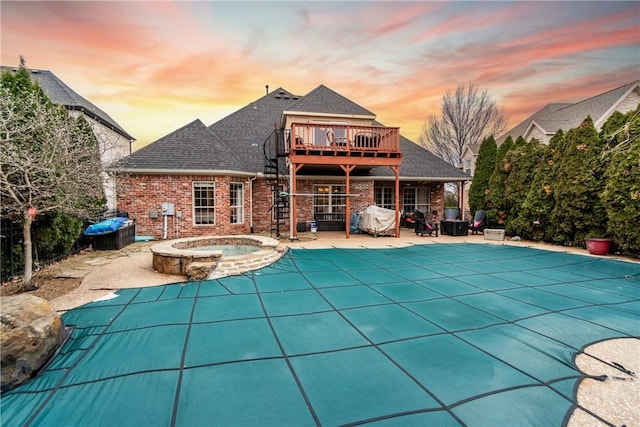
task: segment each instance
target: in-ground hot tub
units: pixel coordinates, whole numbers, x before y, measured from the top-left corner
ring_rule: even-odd
[[[241,236],[215,236],[186,238],[167,241],[153,245],[151,249],[153,256],[153,269],[159,272],[169,274],[191,276],[189,267],[197,266],[203,269],[207,269],[211,273],[223,263],[227,271],[233,271],[235,266],[238,273],[259,268],[272,262],[279,257],[276,249],[279,243],[277,240],[268,237],[240,235]]]

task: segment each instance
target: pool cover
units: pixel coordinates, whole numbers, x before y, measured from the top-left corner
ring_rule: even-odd
[[[119,291],[117,298],[91,303],[65,313],[65,324],[74,326],[69,340],[39,377],[2,395],[2,425],[61,426],[307,426],[319,425],[520,426],[562,425],[575,407],[575,387],[584,376],[572,361],[585,346],[605,339],[640,336],[640,264],[505,245],[441,244],[382,249],[293,249],[270,267],[233,277]]]

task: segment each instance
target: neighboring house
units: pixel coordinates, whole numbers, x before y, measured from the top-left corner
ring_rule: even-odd
[[[462,153],[462,168],[464,172],[473,177],[480,148],[481,143],[475,143],[471,144],[466,144]],[[463,218],[471,218],[473,215],[469,207],[468,196],[471,184],[471,181],[467,181],[464,185],[463,191],[464,195],[462,204],[463,212]]]
[[[598,131],[614,111],[625,113],[638,107],[640,103],[640,79],[622,86],[575,103],[550,103],[499,137],[496,141],[499,147],[510,135],[514,141],[521,135],[527,142],[534,138],[547,144],[556,132],[561,129],[565,132],[580,125],[587,117],[591,117]],[[476,162],[480,146],[480,143],[467,145],[463,152],[463,169],[472,176],[474,175]],[[465,196],[463,203],[466,213],[472,215],[468,210],[468,190],[470,186],[470,181],[465,186]]]
[[[375,114],[322,85],[304,96],[297,96],[280,87],[210,126],[196,120],[131,154],[118,164],[118,208],[136,220],[138,234],[167,238],[207,235],[228,235],[287,230],[293,238],[315,220],[320,230],[344,230],[348,237],[351,214],[363,210],[373,204],[399,212],[417,209],[426,212],[437,210],[441,217],[444,207],[444,182],[465,182],[470,177],[399,134],[399,128],[384,126],[377,122]]]
[[[65,106],[71,115],[75,117],[83,115],[91,127],[99,144],[102,162],[106,166],[130,154],[132,142],[136,140],[130,135],[112,118],[102,110],[78,94],[68,86],[50,71],[45,70],[27,69],[33,82],[37,82],[51,101],[56,104]],[[108,210],[116,210],[116,196],[115,177],[104,174],[103,179]],[[18,68],[2,66],[0,68],[2,72],[16,72]]]
[[[556,132],[561,129],[565,132],[580,125],[589,115],[593,121],[595,128],[599,130],[609,117],[616,111],[625,113],[638,107],[640,103],[640,79],[623,86],[575,103],[550,103],[504,134],[497,141],[499,147],[509,135],[514,141],[521,135],[527,142],[533,138],[547,144]]]

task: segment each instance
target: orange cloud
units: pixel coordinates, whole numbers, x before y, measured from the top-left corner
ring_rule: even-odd
[[[563,13],[575,11],[576,18],[548,31],[540,20],[549,13],[551,2],[435,2],[251,3],[252,14],[241,13],[228,2],[24,2],[2,1],[2,65],[17,65],[19,55],[25,55],[28,67],[49,69],[80,94],[102,108],[144,144],[153,141],[197,118],[209,124],[264,95],[267,83],[273,91],[279,86],[302,96],[322,83],[378,114],[378,119],[390,126],[400,126],[403,134],[415,140],[429,114],[439,113],[442,95],[460,84],[474,82],[505,107],[513,125],[549,102],[580,99],[638,78],[638,4],[624,7],[625,12],[607,12],[623,6],[617,2],[596,17],[580,21],[581,6],[567,5]],[[594,56],[619,54],[622,48],[636,54],[634,58],[605,62]]]

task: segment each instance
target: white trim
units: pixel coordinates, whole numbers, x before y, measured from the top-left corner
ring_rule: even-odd
[[[217,201],[218,197],[217,192],[217,187],[215,181],[205,181],[194,180],[192,183],[191,204],[192,210],[192,225],[196,227],[203,226],[215,226],[217,222],[216,219],[218,212]],[[213,207],[214,211],[213,218],[213,223],[197,223],[196,220],[195,189],[196,185],[203,187],[208,187],[213,188]]]
[[[117,172],[126,173],[133,175],[189,175],[246,177],[258,178],[265,179],[264,173],[257,173],[230,171],[206,170],[167,170],[140,169],[129,172],[126,170],[117,170]],[[472,177],[438,177],[420,176],[414,177],[400,176],[399,181],[420,181],[443,182],[462,182],[472,180]],[[350,176],[351,181],[365,181],[369,180],[378,181],[395,181],[395,177],[391,176]],[[335,180],[344,180],[345,176],[328,175],[324,176],[313,175],[309,176],[305,175],[296,175],[297,180],[303,179],[308,180],[318,179]]]
[[[290,111],[286,110],[282,112],[283,118],[287,116],[293,116],[316,117],[339,118],[363,119],[368,120],[375,120],[376,115],[366,115],[348,114],[326,113],[315,113],[303,111]]]
[[[636,84],[632,86],[615,102],[610,106],[610,108],[606,110],[604,114],[594,122],[594,127],[597,129],[601,129],[602,126],[610,116],[612,114],[617,110],[617,106],[621,104],[630,94],[632,92],[636,90],[640,85],[640,83],[636,83]]]
[[[242,197],[240,201],[240,205],[232,205],[229,202],[229,207],[230,211],[235,208],[236,209],[240,208],[241,212],[240,218],[241,220],[237,222],[233,222],[229,221],[231,225],[232,224],[245,224],[245,210],[244,206],[245,198],[245,187],[244,182],[231,181],[229,184],[229,200],[231,203],[231,186],[235,184],[241,186],[241,195]]]
[[[555,133],[556,132],[551,132],[546,130],[534,120],[532,120],[527,127],[521,136],[527,141],[529,140],[529,136],[528,136],[531,130],[534,126],[539,129],[543,134],[548,135],[554,135]]]
[[[191,175],[214,176],[223,176],[246,177],[261,177],[265,174],[259,173],[224,170],[186,170],[164,169],[128,169],[110,168],[109,171],[117,173],[125,173],[133,175]]]

